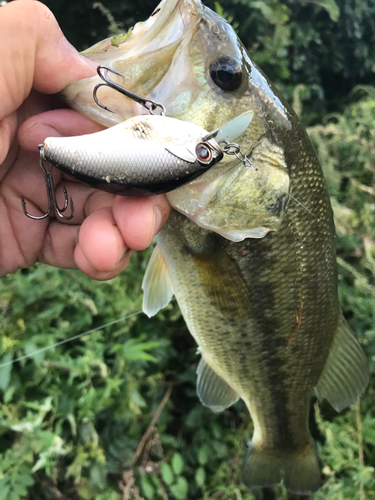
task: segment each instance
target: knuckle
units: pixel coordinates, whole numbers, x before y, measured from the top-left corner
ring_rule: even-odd
[[[50,39],[52,34],[56,37],[61,37],[62,34],[56,19],[51,10],[44,4],[36,0],[25,0],[25,4],[27,15],[26,17],[28,25],[33,26],[35,36],[37,40],[43,40]]]
[[[36,16],[43,21],[43,20],[47,20],[47,22],[52,22],[56,19],[55,18],[51,10],[44,4],[36,0],[32,0],[30,3],[35,16]]]

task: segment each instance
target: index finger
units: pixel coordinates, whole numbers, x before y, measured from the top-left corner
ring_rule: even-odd
[[[68,84],[74,81],[94,75],[96,65],[80,55],[66,39],[51,11],[42,3],[32,0],[17,0],[0,7],[0,51],[1,55],[0,64],[0,95],[2,96],[0,104],[0,121],[16,110],[28,96],[32,88],[44,93],[55,93],[61,90]]]

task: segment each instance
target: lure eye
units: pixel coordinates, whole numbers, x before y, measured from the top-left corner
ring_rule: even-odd
[[[209,147],[207,146],[203,143],[199,143],[196,147],[196,155],[199,162],[206,164],[210,162],[212,158],[212,153]]]
[[[238,89],[241,83],[242,77],[242,72],[241,67],[237,61],[229,57],[221,57],[212,63],[210,69],[210,75],[215,84],[220,88],[224,90],[232,91]]]

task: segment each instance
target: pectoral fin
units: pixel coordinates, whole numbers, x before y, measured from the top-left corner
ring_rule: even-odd
[[[208,407],[215,412],[219,412],[223,411],[228,407],[235,403],[239,398],[236,392],[220,377],[213,370],[202,357],[198,365],[197,370],[198,379],[197,380],[197,393],[200,400],[203,405]]]
[[[358,396],[364,392],[368,384],[369,378],[369,372],[364,354],[358,342],[343,317],[341,315],[334,337],[328,358],[326,364],[315,389],[319,400],[327,399],[336,411],[340,412],[346,407],[355,402]]]
[[[143,303],[143,311],[150,317],[156,314],[161,309],[165,307],[169,303],[173,296],[173,290],[167,265],[158,246],[156,246],[148,264],[142,284],[142,289],[144,290]]]

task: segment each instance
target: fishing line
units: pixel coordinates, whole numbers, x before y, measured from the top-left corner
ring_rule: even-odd
[[[266,180],[270,180],[270,176],[265,174],[261,169],[252,165],[250,157],[242,152],[240,146],[236,143],[230,143],[224,139],[218,142],[222,148],[223,152],[230,156],[233,155],[244,165],[251,168],[255,168]],[[288,192],[284,188],[280,188],[281,191],[298,204],[315,218],[314,213],[310,210],[301,202],[291,194],[292,187]]]
[[[288,191],[282,188],[280,188],[281,192],[282,192],[287,195],[287,196],[298,204],[305,210],[309,213],[315,218],[315,217],[314,213],[310,210],[301,202],[291,194],[292,188]],[[259,167],[258,170],[268,181],[270,178],[270,174],[268,177]]]
[[[7,366],[12,365],[12,364],[29,358],[41,353],[62,345],[67,343],[81,338],[94,332],[113,325],[131,317],[141,314],[144,311],[140,310],[132,313],[115,320],[94,328],[87,331],[68,338],[60,341],[50,346],[47,346],[34,351],[16,358],[16,359],[0,364],[0,369]]]
[[[291,189],[290,187],[290,191],[288,191],[282,188],[279,188],[281,192],[285,194],[291,199],[301,206],[303,209],[309,213],[315,218],[315,216],[313,212],[309,209],[301,202],[291,194],[292,187]],[[252,165],[250,166],[253,168],[257,168],[257,170],[266,180],[270,180],[270,175],[266,175],[261,169]]]
[[[288,193],[286,190],[282,189],[280,190],[285,193],[287,195],[294,201],[298,204],[305,210],[308,212],[315,218],[315,217],[314,213],[310,210],[301,202],[291,194],[291,192]]]
[[[301,206],[303,209],[309,213],[315,218],[315,216],[313,212],[309,209],[301,202],[291,194],[292,187],[291,189],[290,187],[290,191],[288,191],[282,188],[279,188],[281,192],[285,194],[291,199]],[[270,180],[270,175],[266,175],[261,169],[252,165],[250,166],[253,168],[257,168],[257,170],[266,180]]]

